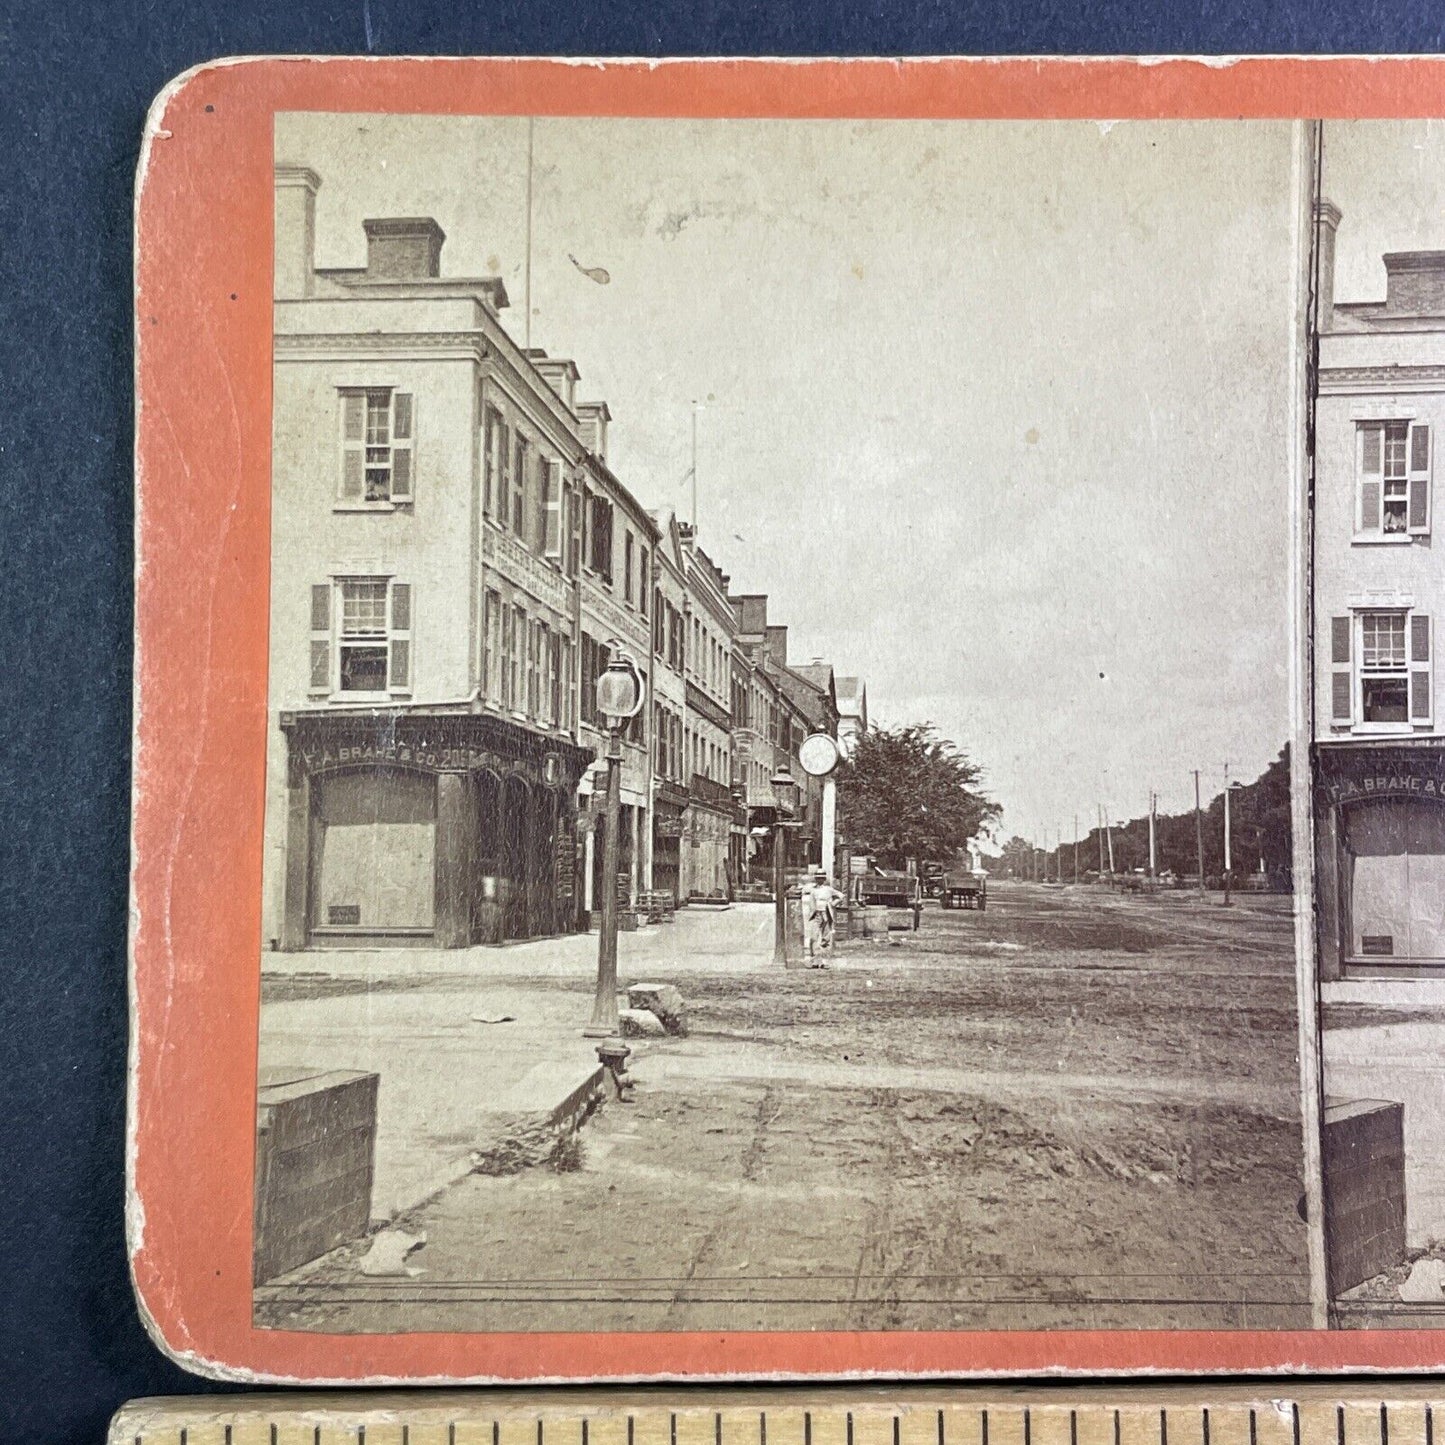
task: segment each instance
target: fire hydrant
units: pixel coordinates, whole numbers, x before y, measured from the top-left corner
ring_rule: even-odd
[[[596,1054],[603,1066],[607,1069],[615,1087],[619,1102],[631,1102],[631,1091],[635,1082],[627,1070],[626,1061],[633,1050],[619,1038],[611,1038],[596,1046]]]

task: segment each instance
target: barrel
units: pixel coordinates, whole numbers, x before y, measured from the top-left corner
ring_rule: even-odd
[[[887,934],[889,927],[889,911],[886,906],[866,905],[857,911],[861,913],[862,925],[862,932],[865,937],[883,936]]]

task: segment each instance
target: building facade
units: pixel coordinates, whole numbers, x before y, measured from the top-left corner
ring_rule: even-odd
[[[571,542],[581,521],[585,453],[577,417],[500,324],[506,294],[499,279],[442,277],[443,231],[427,217],[367,220],[365,267],[320,269],[314,257],[316,174],[302,167],[277,167],[270,692],[264,936],[281,949],[373,943],[461,946],[565,931],[577,925],[577,785],[592,756],[578,741],[579,558]]]
[[[651,658],[653,683],[651,719],[653,796],[649,888],[671,894],[676,902],[686,902],[682,861],[690,800],[684,743],[687,712],[688,562],[677,519],[669,509],[650,513],[658,538],[654,555]]]
[[[835,694],[839,716],[837,737],[845,752],[850,753],[857,739],[869,730],[866,686],[862,678],[850,676],[835,677]]]
[[[1330,305],[1321,316],[1314,517],[1314,626],[1317,807],[1322,970],[1326,979],[1445,972],[1445,699],[1434,658],[1437,620],[1445,611],[1445,569],[1433,531],[1433,454],[1445,416],[1445,252],[1387,254],[1385,302]],[[1322,207],[1321,228],[1330,254],[1339,213]]]
[[[580,742],[598,759],[583,777],[581,786],[584,848],[584,905],[589,914],[600,905],[606,730],[596,710],[594,684],[619,646],[635,661],[644,679],[642,708],[623,731],[620,782],[619,850],[617,887],[619,899],[632,904],[647,886],[652,823],[652,777],[648,730],[652,703],[651,628],[653,562],[658,530],[650,517],[607,465],[607,429],[610,418],[605,402],[578,406],[585,452],[582,468],[584,485],[582,558],[580,570]]]
[[[679,529],[684,550],[687,605],[684,675],[686,704],[683,743],[689,801],[685,811],[680,881],[685,898],[731,898],[738,880],[734,872],[734,830],[742,828],[741,810],[732,797],[731,660],[735,621],[727,593],[728,580],[701,548],[690,524]]]
[[[1433,462],[1445,420],[1445,252],[1386,254],[1384,300],[1336,304],[1333,299],[1334,245],[1341,214],[1326,201],[1318,211],[1320,293],[1313,513],[1313,819],[1316,852],[1317,950],[1324,1018],[1327,1174],[1333,1128],[1347,1130],[1355,1116],[1403,1119],[1402,1194],[1385,1171],[1370,1177],[1378,1214],[1404,1208],[1403,1232],[1412,1248],[1445,1236],[1445,1177],[1438,1120],[1445,1117],[1445,1092],[1437,1062],[1445,1037],[1437,1015],[1445,1003],[1445,700],[1437,658],[1438,620],[1445,612],[1445,561],[1435,535]],[[1357,1229],[1330,1210],[1326,1218],[1334,1293],[1358,1282],[1349,1262]],[[1338,1010],[1358,1008],[1389,1009],[1402,1028],[1337,1027]]]

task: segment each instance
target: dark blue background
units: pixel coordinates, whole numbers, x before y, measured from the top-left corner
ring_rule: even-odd
[[[185,5],[147,0],[12,0],[0,9],[0,426],[0,677],[7,704],[0,713],[0,956],[5,1002],[0,1018],[0,1260],[0,1437],[7,1441],[99,1442],[112,1409],[131,1395],[215,1389],[176,1370],[149,1345],[132,1307],[122,1237],[126,898],[131,670],[131,198],[138,139],[149,100],[166,81],[192,64],[228,54],[323,52],[656,55],[682,54],[1423,52],[1443,49],[1440,3],[1345,4],[1338,0],[1196,0],[1194,5],[1104,0],[1008,0],[990,5],[791,0],[774,6],[735,0],[609,5],[538,0],[468,5],[465,0],[360,0],[354,5],[197,0]]]

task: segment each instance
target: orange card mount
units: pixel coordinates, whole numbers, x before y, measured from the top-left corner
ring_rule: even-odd
[[[1304,565],[1320,286],[1364,274],[1363,252],[1431,246],[1398,123],[1445,112],[1445,61],[1413,60],[568,61],[333,58],[217,61],[173,82],[148,119],[137,196],[137,637],[128,1234],[138,1304],[157,1343],[188,1369],[230,1379],[348,1383],[1426,1369],[1442,1362],[1426,1270],[1410,1117],[1356,1102],[1337,1195],[1324,1191],[1307,783],[1288,763],[1308,750]],[[1371,623],[1366,697],[1392,707],[1392,683],[1389,625]],[[1386,441],[1420,432],[1423,381],[1370,422]],[[1428,444],[1416,442],[1399,487],[1428,486]],[[1309,217],[1333,196],[1327,258]],[[1419,261],[1400,296],[1435,284]],[[1347,1256],[1354,1308],[1335,1308]]]

